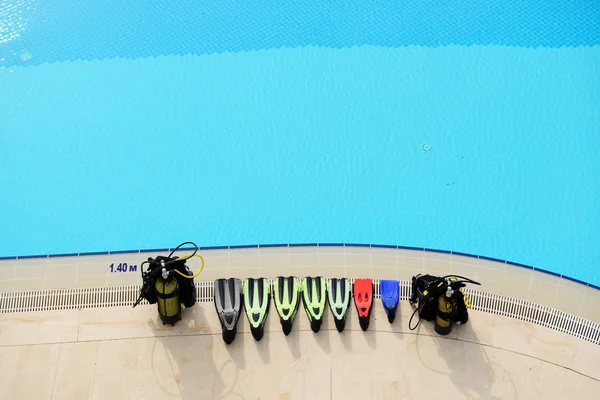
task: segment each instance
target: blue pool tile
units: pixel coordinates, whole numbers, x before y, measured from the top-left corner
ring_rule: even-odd
[[[411,250],[420,251],[424,251],[425,249],[423,248],[407,246],[398,246],[398,249]]]
[[[323,247],[341,247],[345,244],[341,243],[319,243],[318,246]]]
[[[110,253],[107,251],[99,251],[97,252],[91,252],[79,253],[79,256],[84,256],[101,255],[107,255]]]
[[[258,248],[258,245],[232,245],[234,246],[229,246],[229,249],[237,249],[254,248]]]
[[[51,254],[48,256],[49,258],[64,257],[75,257],[79,255],[78,253],[60,253],[56,254]],[[22,256],[21,258],[23,258]]]
[[[26,256],[20,256],[16,259],[35,259],[44,258],[48,258],[48,255],[28,255]],[[76,253],[75,255],[77,255]]]
[[[600,286],[597,286],[592,284],[588,284],[588,286],[597,290],[600,290]]]
[[[495,258],[483,256],[480,255],[478,258],[485,260],[496,262],[502,263],[506,263],[506,260],[503,260]]]
[[[433,252],[438,253],[451,254],[451,251],[435,249],[427,248],[422,249],[427,252]]]
[[[534,271],[538,271],[547,274],[552,275],[558,277],[563,277],[563,275],[557,273],[534,267],[533,269]]]
[[[376,248],[383,248],[396,249],[399,247],[395,245],[373,244],[371,244],[371,247]]]
[[[259,247],[261,248],[265,248],[282,247],[288,247],[288,244],[260,244]]]
[[[110,255],[115,254],[123,254],[132,253],[136,253],[141,252],[138,250],[120,250],[116,251],[110,251],[109,253]]]
[[[529,269],[536,269],[532,266],[531,266],[524,264],[508,261],[506,261],[506,265],[507,264],[524,268]]]
[[[302,247],[313,246],[317,246],[317,243],[295,243],[293,244],[289,244],[289,247]]]
[[[229,246],[209,246],[205,247],[199,247],[199,250],[225,250],[229,249]]]
[[[584,285],[589,286],[589,284],[587,282],[574,278],[568,276],[562,275],[562,278]]]
[[[351,243],[344,243],[344,246],[349,247],[371,247],[371,245],[369,244]]]
[[[452,251],[451,254],[461,256],[473,258],[479,258],[479,256],[477,255],[467,253]]]

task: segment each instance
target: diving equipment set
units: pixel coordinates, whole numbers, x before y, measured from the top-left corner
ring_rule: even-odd
[[[359,325],[363,331],[368,330],[375,296],[375,286],[371,278],[360,279],[311,277],[279,276],[271,281],[265,278],[221,278],[214,281],[213,300],[222,330],[222,337],[226,344],[231,344],[236,336],[239,319],[244,308],[253,338],[258,342],[264,337],[264,328],[270,308],[272,297],[284,335],[290,335],[301,301],[312,331],[316,333],[320,330],[328,303],[337,331],[343,332],[352,298],[358,315]],[[197,295],[194,280],[204,269],[204,260],[198,253],[198,247],[192,242],[185,242],[176,247],[167,257],[161,256],[144,261],[141,268],[142,284],[139,297],[132,307],[136,307],[144,298],[149,304],[156,304],[162,323],[173,325],[181,319],[182,307],[189,308],[195,304]],[[410,303],[415,309],[409,321],[409,329],[415,330],[422,320],[434,321],[434,330],[442,336],[450,333],[454,324],[465,324],[468,320],[469,298],[463,290],[467,283],[481,285],[470,279],[455,275],[439,277],[419,274],[412,277]],[[400,297],[400,282],[396,280],[380,280],[380,297],[389,323],[394,323]],[[200,270],[194,275],[185,262],[193,257],[198,257],[202,262]],[[193,245],[193,253],[175,258],[174,253],[186,245]],[[412,319],[418,312],[419,322],[412,327]],[[144,272],[144,264],[149,265]]]
[[[140,294],[133,306],[134,309],[144,298],[150,304],[157,304],[158,312],[163,325],[168,324],[174,325],[181,319],[182,305],[186,308],[190,308],[196,303],[197,293],[194,278],[198,276],[204,268],[204,259],[197,254],[198,248],[193,242],[184,242],[171,251],[167,257],[161,256],[154,258],[149,258],[141,264],[142,287],[140,289]],[[194,275],[187,266],[186,261],[197,256],[202,262],[200,270]],[[180,249],[185,245],[192,245],[194,249],[193,253],[180,257],[173,256],[176,251]],[[144,264],[149,264],[145,272]]]
[[[468,308],[472,307],[468,296],[463,290],[467,283],[476,285],[480,285],[480,283],[464,277],[456,275],[449,275],[441,277],[419,274],[412,277],[410,304],[416,307],[409,321],[409,330],[415,330],[423,319],[427,321],[434,320],[434,328],[437,333],[441,335],[446,335],[450,333],[454,324],[458,325],[467,323],[468,319]],[[415,326],[411,326],[413,318],[418,312],[419,320]]]

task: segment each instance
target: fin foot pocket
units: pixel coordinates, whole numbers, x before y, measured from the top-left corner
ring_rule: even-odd
[[[345,328],[345,319],[343,320],[335,320],[335,325],[338,332],[343,332]]]
[[[262,327],[257,329],[251,328],[251,333],[253,337],[256,341],[260,341],[264,336],[264,327],[263,329]]]
[[[234,341],[237,332],[234,330],[230,331],[224,330],[222,334],[222,337],[224,341],[227,345],[229,345]]]
[[[394,322],[396,315],[396,309],[391,310],[387,310],[386,308],[387,318],[389,323],[391,324]]]
[[[318,333],[320,330],[322,323],[322,321],[320,320],[312,320],[310,324],[312,332]]]
[[[281,323],[283,332],[285,336],[287,336],[291,333],[293,326],[293,325],[291,322],[282,320]]]
[[[362,330],[364,331],[368,330],[368,328],[370,324],[370,318],[368,317],[362,317],[364,318],[359,318],[359,324]]]

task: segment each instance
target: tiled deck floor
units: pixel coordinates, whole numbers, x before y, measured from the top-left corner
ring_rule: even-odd
[[[367,332],[360,331],[354,309],[350,311],[346,330],[340,334],[335,330],[328,311],[321,331],[316,334],[310,331],[304,311],[299,311],[291,335],[283,336],[276,313],[269,314],[265,338],[257,343],[248,332],[248,323],[243,315],[238,336],[231,346],[224,345],[212,303],[200,303],[184,313],[184,320],[173,328],[160,325],[154,306],[104,308],[0,315],[0,399],[188,399],[382,399],[465,398],[490,399],[595,397],[600,388],[600,373],[597,367],[600,346],[538,326],[480,312],[472,312],[468,325],[456,327],[448,337],[440,337],[433,331],[431,323],[424,322],[417,333],[407,330],[411,309],[404,301],[393,326],[387,322],[381,304],[375,305],[370,328]]]

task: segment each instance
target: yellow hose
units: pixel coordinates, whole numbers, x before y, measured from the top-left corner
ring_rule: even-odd
[[[466,293],[464,292],[462,288],[459,289],[459,290],[463,295],[464,302],[466,307],[468,308],[472,308],[472,305],[470,299]]]
[[[189,276],[175,269],[176,272],[182,276],[189,279],[192,279],[196,277],[203,271],[205,264],[203,257],[198,254],[195,254],[193,255],[201,259],[201,267],[199,271],[194,275],[193,276]],[[180,258],[191,258],[191,255],[185,255],[187,256],[183,256]]]

